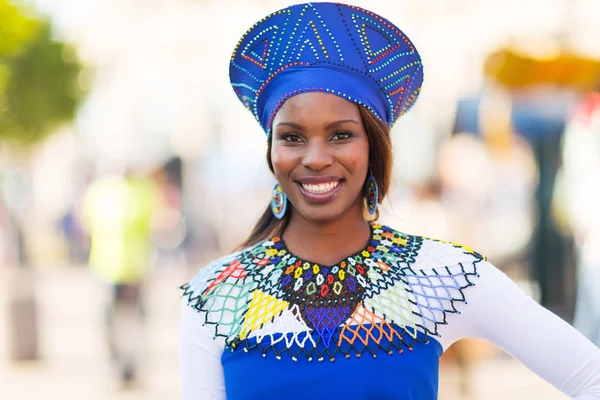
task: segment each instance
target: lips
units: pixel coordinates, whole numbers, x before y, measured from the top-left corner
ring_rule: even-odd
[[[305,178],[296,180],[296,181],[301,193],[308,202],[323,204],[332,201],[337,195],[344,183],[344,180],[338,177],[309,177]]]

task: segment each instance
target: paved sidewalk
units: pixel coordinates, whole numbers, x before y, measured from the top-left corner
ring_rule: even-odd
[[[82,400],[130,400],[147,399],[152,400],[179,399],[177,353],[179,298],[175,287],[187,277],[183,269],[160,270],[154,275],[149,288],[148,299],[148,329],[145,340],[148,354],[144,372],[144,389],[123,393],[117,386],[106,355],[102,335],[102,303],[105,293],[102,286],[95,281],[84,267],[72,267],[58,270],[40,272],[36,283],[40,318],[40,342],[43,359],[38,363],[11,364],[6,361],[6,297],[6,281],[0,278],[0,399],[21,400]],[[509,358],[484,363],[477,369],[475,377],[476,382],[473,400],[557,400],[566,398],[540,379]],[[441,371],[440,400],[461,400],[457,393],[458,373],[453,367]]]

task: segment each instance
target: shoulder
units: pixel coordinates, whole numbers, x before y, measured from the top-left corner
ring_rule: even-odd
[[[198,304],[202,296],[207,292],[211,285],[224,270],[238,259],[244,251],[240,252],[232,253],[212,261],[199,269],[195,276],[189,281],[180,286],[180,289],[183,290],[183,296],[189,305],[194,307]]]
[[[278,253],[275,242],[267,240],[260,243],[217,259],[202,267],[196,275],[188,282],[179,287],[183,292],[183,296],[189,306],[195,307],[199,312],[206,302],[207,297],[214,293],[217,287],[227,290],[231,286],[235,284],[237,286],[241,285],[246,287],[255,280],[248,274],[254,267],[263,265],[260,261],[268,258],[273,252]],[[247,281],[247,285],[243,283]]]
[[[251,306],[256,303],[260,304],[271,299],[270,294],[277,291],[277,279],[282,274],[272,273],[275,267],[275,263],[287,262],[288,258],[282,257],[281,243],[276,239],[268,240],[218,259],[201,268],[195,277],[180,287],[183,292],[183,307],[193,309],[201,315],[195,322],[201,322],[202,326],[212,326],[212,334],[214,338],[220,337],[226,346],[232,344],[238,337],[246,332],[242,328],[247,327],[244,323],[246,313]],[[274,272],[281,273],[280,269]]]
[[[470,266],[474,267],[478,264],[488,259],[484,256],[467,245],[441,239],[424,236],[413,235],[396,230],[388,226],[373,224],[374,239],[380,240],[380,244],[384,246],[391,252],[401,256],[401,260],[405,266],[409,267],[414,271],[427,271]]]
[[[487,309],[490,299],[498,299],[500,294],[512,297],[514,285],[507,276],[500,271],[482,255],[468,246],[445,240],[402,233],[382,225],[381,231],[393,233],[393,238],[403,238],[404,243],[399,249],[393,249],[400,261],[395,263],[396,270],[401,272],[400,277],[406,290],[408,299],[412,305],[413,312],[418,318],[417,326],[439,339],[445,349],[459,337],[470,336],[472,325],[485,316],[490,315]]]

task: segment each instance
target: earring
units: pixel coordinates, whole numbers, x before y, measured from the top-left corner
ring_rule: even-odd
[[[273,189],[272,196],[271,206],[271,210],[274,216],[278,219],[282,219],[285,215],[287,208],[288,199],[286,195],[283,191],[279,183],[276,183]]]
[[[371,170],[370,171],[365,186],[365,192],[367,211],[371,216],[376,215],[377,211],[379,196],[379,192],[376,180]]]

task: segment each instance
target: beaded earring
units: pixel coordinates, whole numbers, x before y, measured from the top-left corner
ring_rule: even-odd
[[[279,183],[276,183],[273,189],[272,195],[271,206],[271,210],[274,216],[278,219],[282,219],[285,215],[287,208],[288,199],[286,195],[283,191]]]
[[[373,216],[377,214],[377,210],[379,197],[379,191],[376,180],[371,170],[370,171],[365,186],[365,194],[367,210],[369,215]]]

